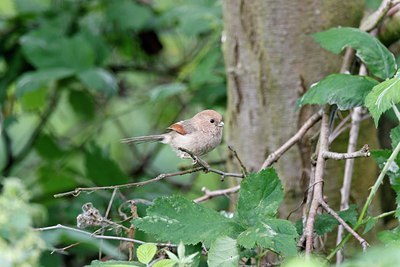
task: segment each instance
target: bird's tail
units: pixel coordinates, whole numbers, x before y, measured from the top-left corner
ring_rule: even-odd
[[[146,136],[132,137],[119,140],[121,141],[121,143],[131,144],[129,143],[139,143],[150,142],[163,141],[165,137],[164,135],[148,135],[150,136]]]

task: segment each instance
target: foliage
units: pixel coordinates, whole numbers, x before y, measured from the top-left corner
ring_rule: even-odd
[[[16,178],[9,178],[3,181],[3,189],[0,198],[0,207],[1,211],[0,218],[0,261],[4,267],[19,266],[34,266],[38,265],[40,254],[45,248],[44,243],[37,232],[32,229],[34,215],[39,211],[37,206],[33,206],[29,201],[30,195],[20,180]]]
[[[182,241],[186,244],[194,244],[204,241],[207,247],[219,237],[227,236],[237,240],[238,244],[246,248],[253,248],[258,246],[275,251],[284,255],[295,255],[297,250],[296,245],[297,232],[295,228],[289,221],[276,219],[277,210],[283,198],[283,191],[281,183],[274,169],[270,168],[250,175],[241,183],[237,213],[231,220],[214,211],[179,196],[167,197],[156,199],[153,206],[148,208],[146,217],[137,219],[133,222],[138,228],[146,232],[154,234],[159,240],[170,240],[174,242]]]
[[[337,105],[340,110],[347,110],[364,104],[364,99],[374,86],[378,84],[376,80],[366,77],[353,75],[339,74],[331,74],[312,86],[298,101],[298,105],[301,106],[307,104],[317,104],[321,105],[327,103],[331,105]]]
[[[367,33],[355,28],[344,27],[342,28],[333,28],[326,31],[314,34],[314,38],[321,46],[330,51],[337,54],[341,52],[346,47],[350,47],[356,50],[356,54],[364,64],[365,63],[372,74],[382,79],[384,79],[392,77],[396,71],[397,67],[394,55],[376,38]]]

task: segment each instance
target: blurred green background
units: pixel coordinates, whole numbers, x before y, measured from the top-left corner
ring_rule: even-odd
[[[6,225],[15,223],[12,216],[16,212],[30,215],[27,224],[15,225],[15,232],[25,232],[32,218],[35,227],[59,224],[74,226],[82,205],[89,201],[104,214],[113,191],[99,191],[89,194],[82,193],[77,197],[53,198],[54,194],[72,190],[77,187],[105,186],[150,179],[161,173],[170,172],[191,164],[190,160],[181,160],[166,146],[155,144],[129,146],[118,142],[122,138],[141,135],[161,133],[173,122],[188,118],[203,109],[212,108],[224,113],[226,100],[225,77],[220,43],[223,25],[220,1],[208,0],[114,0],[0,0],[0,88],[1,126],[0,159],[1,183],[12,177],[19,177],[22,183],[15,182],[20,193],[29,196],[24,203],[32,208],[9,207],[2,215]],[[42,233],[45,242],[41,249],[46,249],[38,260],[42,266],[81,266],[98,257],[99,245],[105,254],[120,259],[119,242],[101,242],[70,232],[58,230]],[[161,181],[138,188],[132,188],[120,191],[113,202],[110,217],[116,221],[122,220],[117,211],[119,206],[129,199],[151,199],[178,192],[191,199],[203,194],[201,188],[215,189],[227,186],[212,174],[193,174]],[[223,162],[227,145],[222,145],[206,157],[207,161]],[[225,197],[206,203],[210,207],[223,208],[230,203]],[[8,240],[8,253],[27,252],[19,247],[17,238],[14,243]],[[66,251],[50,253],[53,249],[67,246],[78,241],[86,241]],[[150,241],[145,235],[139,232],[134,238]],[[139,204],[139,214],[143,214],[145,205]],[[129,206],[123,205],[121,209],[129,214]],[[0,198],[6,199],[5,192]]]

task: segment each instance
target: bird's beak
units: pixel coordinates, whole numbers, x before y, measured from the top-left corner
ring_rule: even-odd
[[[222,122],[219,122],[217,126],[219,127],[223,127],[224,126],[224,122],[220,121]]]

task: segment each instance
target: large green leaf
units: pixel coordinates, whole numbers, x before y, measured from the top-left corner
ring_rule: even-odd
[[[376,126],[378,124],[381,115],[392,107],[392,104],[398,104],[400,101],[400,72],[397,72],[394,78],[385,81],[373,87],[372,91],[366,96],[365,100],[365,104],[374,120]]]
[[[296,229],[293,224],[289,221],[280,219],[265,219],[258,223],[254,226],[249,228],[245,231],[240,234],[237,239],[238,244],[246,248],[252,248],[256,246],[260,246],[274,251],[281,254],[286,255],[293,255],[297,254],[296,239],[298,236]]]
[[[223,236],[218,238],[212,243],[208,254],[208,258],[207,262],[209,267],[234,267],[238,266],[239,262],[239,254],[236,240],[226,236]]]
[[[89,88],[104,92],[105,93],[109,95],[112,95],[116,93],[117,89],[117,83],[113,75],[104,69],[97,68],[95,69],[90,69],[82,72],[78,74],[78,77],[82,82],[84,84]]]
[[[29,72],[24,73],[23,75],[19,77],[16,83],[16,93],[17,97],[21,97],[25,93],[34,91],[48,85],[51,82],[71,76],[74,72],[73,70],[65,68],[52,68],[50,69],[46,69]]]
[[[154,205],[147,209],[147,216],[132,221],[139,229],[156,236],[160,240],[166,241],[168,240],[174,243],[178,243],[181,241],[186,244],[195,244],[203,241],[208,245],[220,236],[230,236],[237,232],[240,228],[232,219],[227,218],[215,211],[204,207],[180,196],[176,195],[175,196],[158,198],[155,200]]]
[[[150,18],[151,18],[152,14],[149,8],[144,5],[141,5],[133,1],[125,0],[118,1],[110,1],[106,14],[107,14],[110,21],[120,30],[138,30],[144,27]]]
[[[71,70],[80,71],[88,69],[94,66],[95,60],[95,56],[94,51],[87,40],[85,39],[83,35],[79,35],[69,38],[57,36],[44,30],[42,31],[36,31],[22,37],[20,41],[24,55],[32,65],[39,69],[58,68],[66,68]]]
[[[147,244],[143,244],[138,247],[136,252],[138,259],[141,263],[147,264],[152,260],[155,255],[157,251],[157,247],[155,244],[149,243],[145,243]]]
[[[340,110],[346,110],[354,107],[363,105],[365,97],[378,82],[370,77],[341,74],[332,74],[322,80],[314,85],[299,99],[298,104],[300,106],[307,104],[317,104],[321,105],[326,104],[336,104]]]
[[[275,216],[279,206],[283,199],[283,190],[282,185],[275,170],[272,168],[268,168],[256,173],[251,174],[241,182],[241,188],[239,194],[238,206],[237,208],[238,218],[240,222],[249,226],[252,226],[261,221]]]
[[[99,185],[103,185],[118,184],[127,182],[127,175],[122,171],[117,163],[111,158],[109,156],[107,152],[96,145],[92,145],[92,147],[86,151],[85,155],[85,159],[86,173],[87,177],[92,179],[95,183]]]
[[[351,47],[356,50],[356,54],[368,67],[372,74],[380,78],[385,79],[389,78],[393,76],[397,68],[395,59],[392,53],[376,38],[367,33],[355,28],[345,27],[341,28],[334,28],[314,34],[314,38],[321,46],[330,51],[337,54],[341,52],[346,47]]]

